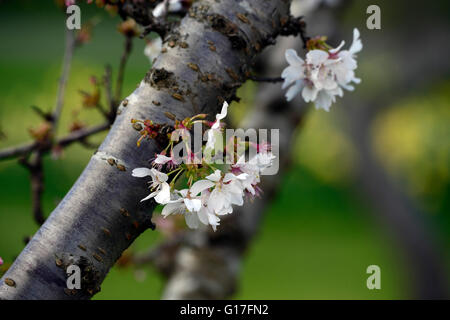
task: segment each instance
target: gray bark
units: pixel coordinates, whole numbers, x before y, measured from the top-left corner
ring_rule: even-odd
[[[215,114],[225,98],[229,102],[233,97],[236,89],[246,78],[251,65],[261,49],[272,42],[279,32],[282,19],[287,19],[289,1],[279,0],[236,0],[224,1],[204,0],[196,2],[177,28],[166,37],[164,47],[166,51],[157,58],[153,67],[139,86],[127,99],[128,103],[121,103],[116,120],[105,140],[73,187],[36,234],[1,280],[0,287],[0,299],[87,299],[100,290],[100,285],[110,269],[126,248],[144,231],[152,226],[151,218],[154,202],[139,202],[148,192],[145,181],[131,177],[131,170],[136,167],[149,166],[148,160],[161,149],[152,141],[145,142],[140,148],[136,147],[137,134],[129,123],[132,118],[153,120],[158,123],[170,122],[164,112],[170,112],[180,119],[200,113]],[[66,267],[73,263],[80,265],[83,271],[82,290],[66,290]],[[193,64],[198,65],[198,71],[192,68]]]

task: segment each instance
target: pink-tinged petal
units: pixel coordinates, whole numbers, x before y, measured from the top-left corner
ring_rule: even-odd
[[[297,53],[294,49],[287,49],[285,53],[285,56],[288,63],[293,66],[302,66],[304,63],[303,59],[300,58]]]
[[[151,176],[152,174],[151,170],[148,168],[137,168],[132,170],[132,176],[137,177],[142,177]]]

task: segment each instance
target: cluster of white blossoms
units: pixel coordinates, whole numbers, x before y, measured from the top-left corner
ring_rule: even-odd
[[[317,48],[310,50],[306,55],[306,59],[304,60],[298,56],[296,51],[292,49],[286,50],[285,56],[289,65],[283,72],[281,76],[284,80],[282,90],[290,86],[286,94],[286,100],[291,101],[297,94],[301,93],[305,102],[314,102],[317,109],[322,109],[329,111],[331,104],[335,102],[337,96],[343,97],[343,89],[351,91],[354,90],[352,83],[361,83],[360,79],[355,77],[355,71],[357,67],[356,54],[361,51],[363,47],[358,29],[355,28],[353,34],[353,42],[349,50],[341,50],[345,43],[344,40],[337,48],[331,49],[322,39],[315,39],[316,43],[312,46]]]
[[[170,135],[170,143],[164,153],[157,154],[154,160],[152,168],[135,168],[131,174],[135,177],[151,177],[150,185],[151,193],[141,201],[153,199],[159,204],[163,205],[162,215],[166,217],[172,214],[184,214],[187,225],[191,228],[198,228],[200,224],[209,225],[215,230],[220,223],[220,217],[233,213],[233,205],[242,206],[245,198],[250,198],[259,195],[261,191],[259,187],[261,173],[273,164],[275,158],[268,143],[253,145],[248,144],[249,148],[255,148],[254,156],[249,160],[245,162],[245,154],[239,156],[237,160],[228,165],[224,165],[219,169],[209,162],[202,154],[225,154],[227,148],[234,150],[234,145],[217,150],[216,140],[224,128],[220,121],[226,117],[228,105],[225,101],[220,113],[216,115],[216,120],[211,123],[202,119],[207,115],[198,115],[176,123]],[[196,154],[190,150],[189,145],[186,138],[191,127],[198,120],[211,126],[207,133],[207,141],[200,154]],[[186,143],[188,152],[181,161],[175,158],[173,151],[173,144],[179,141]],[[158,126],[148,121],[142,135],[150,135],[154,138],[157,134]],[[175,181],[183,175],[187,180],[187,188],[177,189]],[[170,173],[162,172],[163,167]],[[174,175],[169,184],[170,175]],[[169,157],[166,153],[170,149]]]

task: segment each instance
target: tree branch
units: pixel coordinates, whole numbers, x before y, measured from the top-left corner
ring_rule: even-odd
[[[224,102],[236,95],[234,83],[244,81],[258,53],[280,33],[281,20],[287,16],[290,1],[278,0],[253,0],[250,7],[247,2],[235,0],[217,2],[213,0],[203,0],[195,3],[189,13],[165,40],[164,45],[166,53],[161,54],[138,88],[118,107],[118,115],[110,132],[74,186],[53,212],[4,276],[0,285],[0,299],[87,299],[100,290],[100,285],[111,267],[129,245],[145,230],[152,227],[151,214],[155,204],[151,202],[139,202],[148,192],[142,180],[131,177],[132,168],[148,165],[148,159],[160,151],[153,140],[136,149],[137,132],[130,125],[131,118],[148,119],[161,123],[169,122],[164,113],[169,112],[181,119],[200,113],[215,114]],[[70,264],[79,264],[84,274],[81,290],[67,292],[65,268]],[[9,286],[4,279],[12,279],[16,285]],[[247,23],[238,18],[238,14],[246,16]],[[197,71],[190,68],[191,64],[197,64]],[[214,43],[216,50],[210,50],[210,43]],[[130,213],[122,216],[123,209]]]

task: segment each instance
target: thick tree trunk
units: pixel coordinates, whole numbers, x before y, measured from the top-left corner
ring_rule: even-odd
[[[169,111],[180,119],[200,113],[214,114],[225,100],[232,99],[236,89],[246,78],[254,59],[262,48],[271,43],[280,31],[282,21],[287,21],[290,0],[232,0],[224,1],[205,0],[196,2],[178,27],[165,38],[164,51],[156,60],[154,66],[136,89],[119,108],[119,114],[110,132],[76,183],[33,238],[1,280],[0,287],[0,299],[88,299],[100,289],[100,285],[109,270],[122,253],[143,231],[152,226],[151,218],[154,202],[139,202],[148,192],[144,182],[131,176],[131,169],[148,165],[148,161],[159,149],[153,141],[144,143],[140,148],[136,147],[137,134],[130,125],[131,118],[150,119],[156,122],[169,122],[164,113]],[[70,291],[66,287],[66,267],[70,264],[78,264],[83,272],[82,289]]]

